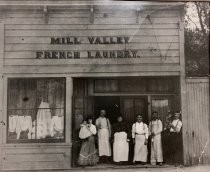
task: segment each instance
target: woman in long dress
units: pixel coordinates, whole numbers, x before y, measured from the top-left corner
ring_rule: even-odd
[[[88,165],[96,165],[99,160],[99,158],[97,150],[95,147],[95,140],[94,135],[97,133],[95,125],[92,124],[92,118],[89,117],[81,126],[81,128],[79,134],[80,139],[82,139],[82,143],[80,152],[78,160],[78,164],[81,165],[85,166]],[[87,124],[86,122],[87,120]]]

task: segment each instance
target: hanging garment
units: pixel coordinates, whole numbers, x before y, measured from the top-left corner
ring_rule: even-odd
[[[111,156],[111,146],[109,140],[109,139],[111,136],[111,127],[108,119],[104,117],[105,118],[99,117],[100,118],[96,119],[96,127],[97,125],[99,129],[98,130],[98,144],[99,152],[99,156]]]
[[[39,107],[37,114],[37,137],[38,139],[43,138],[47,138],[45,137],[50,135],[51,119],[51,114],[50,110],[49,103],[45,102],[42,101]]]
[[[128,161],[129,147],[129,145],[127,141],[127,133],[125,132],[116,132],[114,135],[113,152],[113,161],[116,162],[124,161]]]
[[[10,115],[9,118],[9,132],[15,132],[16,130],[18,116],[16,115]]]
[[[16,130],[17,135],[17,139],[20,139],[20,136],[21,132],[24,132],[24,136],[27,131],[27,138],[30,139],[31,139],[32,124],[32,120],[31,116],[18,116]],[[25,137],[24,138],[25,140]]]
[[[142,122],[140,123],[137,122],[133,124],[132,129],[132,138],[134,138],[135,139],[134,154],[133,162],[137,161],[146,162],[147,162],[147,158],[148,152],[147,145],[145,145],[145,140],[148,139],[148,129],[147,125]]]
[[[40,122],[42,121],[38,122],[37,121],[37,125],[36,130],[37,128],[36,137],[38,139],[42,139],[47,138],[45,137],[49,135],[49,134],[46,123],[44,122]]]
[[[62,116],[53,116],[51,121],[50,132],[51,137],[52,137],[56,136],[54,135],[58,133],[63,134],[64,126],[64,117]]]
[[[154,164],[158,162],[163,162],[163,153],[162,148],[161,133],[163,129],[162,123],[160,119],[159,121],[158,119],[156,120],[152,120],[149,125],[149,130],[150,134],[153,133],[156,135],[151,138],[151,156],[150,158],[151,164]]]

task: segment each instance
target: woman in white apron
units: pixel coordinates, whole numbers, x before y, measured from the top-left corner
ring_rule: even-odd
[[[129,145],[128,141],[129,141],[127,137],[127,127],[126,123],[123,122],[123,118],[121,116],[116,120],[118,121],[117,123],[113,125],[113,135],[114,139],[113,146],[113,161],[117,163],[123,162],[127,162],[128,160],[129,149]]]

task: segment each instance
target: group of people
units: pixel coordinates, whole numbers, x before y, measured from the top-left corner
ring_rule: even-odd
[[[158,117],[158,112],[152,112],[152,118],[148,125],[143,122],[143,118],[141,114],[138,114],[136,118],[136,122],[132,125],[131,132],[127,124],[120,115],[117,119],[117,123],[111,126],[109,119],[106,116],[106,111],[101,109],[100,115],[96,120],[93,126],[93,119],[89,117],[88,119],[81,124],[81,128],[79,134],[80,139],[82,139],[82,143],[79,155],[78,162],[79,165],[94,165],[100,162],[110,162],[112,156],[114,162],[122,164],[128,162],[130,158],[129,152],[133,146],[133,155],[132,159],[133,163],[146,164],[148,160],[148,152],[150,153],[149,160],[151,164],[155,165],[160,165],[168,159],[170,160],[166,162],[174,162],[179,159],[177,154],[177,150],[180,149],[179,145],[181,145],[181,139],[180,135],[181,131],[182,123],[180,119],[180,112],[176,112],[174,115],[167,117],[165,127],[164,129],[162,122]],[[113,150],[112,152],[111,145],[113,140]],[[97,140],[97,145],[95,141],[95,140]],[[96,145],[98,148],[97,150]]]

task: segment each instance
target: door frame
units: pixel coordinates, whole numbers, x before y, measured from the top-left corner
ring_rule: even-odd
[[[144,115],[148,117],[149,112],[148,109],[148,104],[149,106],[148,99],[148,95],[140,95],[142,96],[137,95],[123,96],[120,95],[119,98],[120,96],[120,111],[123,112],[123,107],[124,109],[123,103],[123,99],[134,99],[132,100],[139,99],[144,99],[145,103],[146,108],[145,106],[145,108],[146,114]],[[134,111],[135,112],[135,108]],[[137,114],[133,114],[135,115]],[[148,119],[149,121],[149,118]]]

